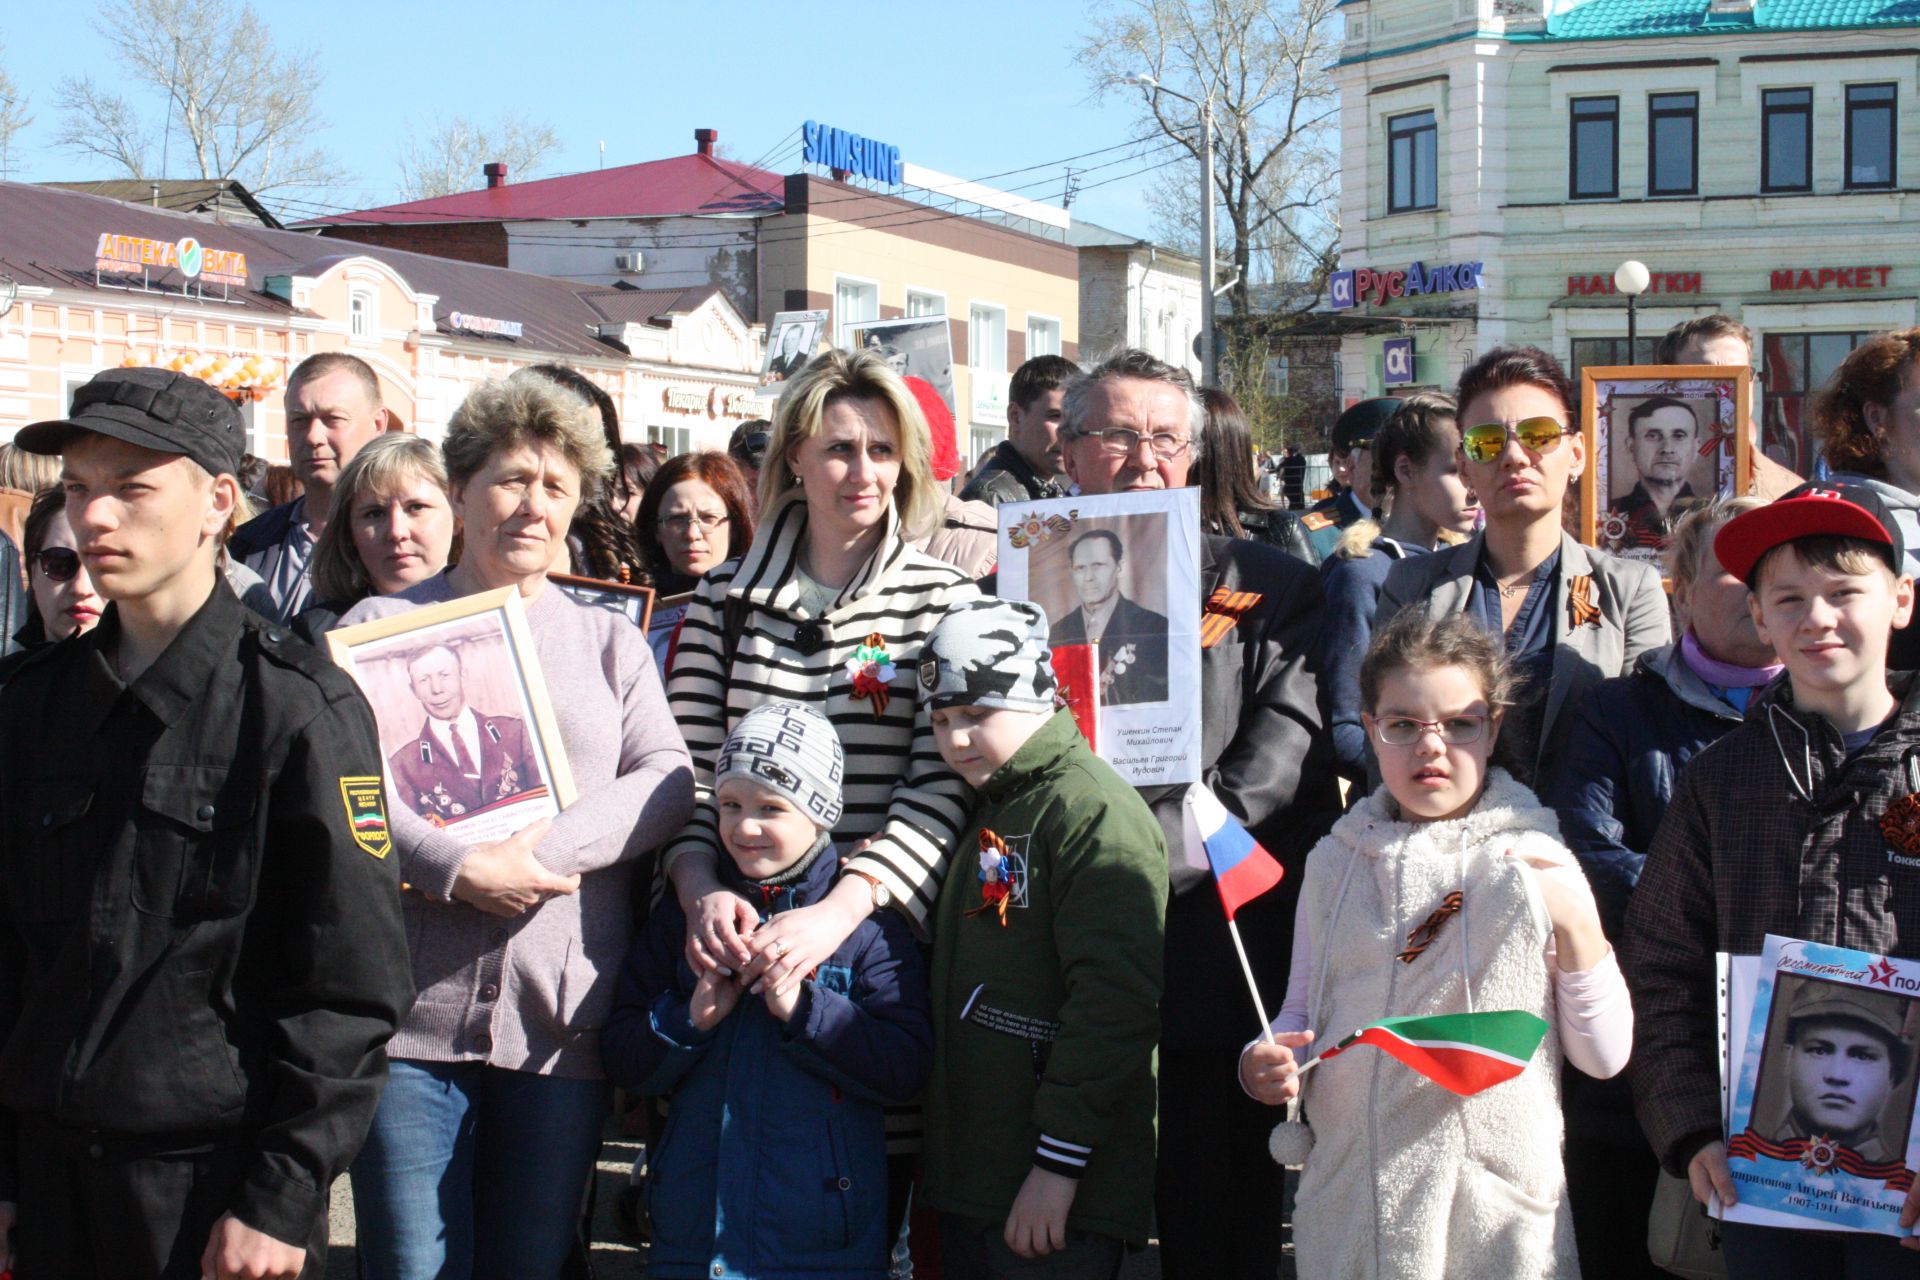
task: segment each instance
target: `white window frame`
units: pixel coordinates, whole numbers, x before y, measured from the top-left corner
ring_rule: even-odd
[[[844,350],[851,350],[851,335],[847,329],[848,324],[880,319],[880,286],[878,280],[837,273],[834,277],[833,311],[834,347]],[[855,285],[871,293],[873,308],[872,316],[848,317],[841,303],[841,289],[843,285]]]
[[[352,287],[349,292],[348,332],[350,340],[357,343],[374,343],[378,341],[377,293],[371,288]],[[360,304],[359,311],[355,310],[355,303]]]
[[[1002,304],[975,299],[969,301],[968,336],[968,367],[973,370],[1003,375],[1008,373],[1008,348],[1009,342],[1007,330],[1008,308]],[[983,344],[978,341],[977,328],[974,317],[978,312],[997,312],[999,316],[1000,341],[996,363],[982,363],[981,357]]]
[[[907,318],[918,318],[924,316],[947,315],[947,292],[907,285],[905,289],[905,314]],[[915,298],[933,299],[938,304],[933,310],[917,313],[913,310]]]
[[[1026,358],[1031,359],[1040,354],[1061,355],[1063,350],[1063,325],[1059,317],[1042,313],[1028,312],[1026,316]],[[1053,350],[1045,352],[1035,351],[1034,328],[1036,321],[1051,328]]]
[[[646,429],[647,443],[664,445],[670,457],[693,451],[693,432],[691,426],[680,424],[650,424]]]

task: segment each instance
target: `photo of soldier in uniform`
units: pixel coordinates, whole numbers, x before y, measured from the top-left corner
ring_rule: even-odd
[[[1898,1163],[1905,1155],[1914,1102],[1916,1040],[1920,1040],[1920,1000],[1811,977],[1781,976],[1756,1087],[1752,1128],[1772,1143],[1797,1150],[1814,1167]]]
[[[957,413],[954,397],[950,331],[947,316],[940,315],[855,323],[847,326],[850,347],[856,350],[875,350],[899,375],[922,378],[932,385],[949,408]]]
[[[1583,478],[1571,531],[1577,538],[1609,553],[1660,565],[1674,527],[1688,512],[1718,497],[1746,492],[1752,478],[1749,451],[1750,383],[1744,376],[1712,377],[1692,376],[1709,371],[1671,366],[1607,366],[1582,369],[1581,419],[1589,460],[1589,477]]]
[[[1712,410],[1712,404],[1660,395],[1643,398],[1622,398],[1615,401],[1612,439],[1618,464],[1613,469],[1609,512],[1624,524],[1624,531],[1610,535],[1609,551],[1633,557],[1657,559],[1679,518],[1715,493],[1715,449],[1702,458],[1700,443],[1713,437],[1701,429],[1700,410]]]
[[[412,653],[406,662],[410,688],[424,716],[417,734],[388,758],[396,798],[426,819],[454,819],[540,787],[540,772],[529,752],[524,720],[516,716],[483,712],[467,703],[460,653],[450,644],[434,643]]]

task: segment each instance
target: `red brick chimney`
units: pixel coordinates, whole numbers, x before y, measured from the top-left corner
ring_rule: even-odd
[[[697,155],[712,157],[718,136],[718,131],[710,128],[695,129],[694,134],[697,146]]]
[[[507,184],[508,166],[502,162],[489,162],[482,167],[488,189],[500,187]]]

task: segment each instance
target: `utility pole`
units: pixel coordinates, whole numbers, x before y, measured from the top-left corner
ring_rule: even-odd
[[[1217,296],[1216,193],[1216,179],[1213,160],[1213,117],[1210,91],[1203,101],[1162,85],[1151,75],[1143,73],[1123,78],[1120,82],[1139,86],[1151,93],[1165,93],[1194,105],[1200,110],[1202,182],[1200,218],[1202,246],[1201,282],[1201,331],[1198,337],[1199,352],[1202,368],[1201,381],[1203,386],[1215,386],[1218,382],[1217,354],[1215,344]]]

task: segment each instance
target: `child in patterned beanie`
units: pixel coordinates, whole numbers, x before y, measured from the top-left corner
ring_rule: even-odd
[[[711,968],[695,974],[685,955],[686,921],[673,895],[667,894],[629,953],[601,1045],[608,1076],[644,1095],[671,1095],[671,1119],[658,1150],[649,1153],[646,1200],[654,1229],[649,1274],[663,1279],[801,1272],[882,1280],[888,1263],[886,1162],[883,1105],[913,1100],[926,1081],[932,1051],[922,958],[903,914],[876,911],[813,974],[788,993],[743,989],[732,973]],[[809,705],[777,701],[753,709],[739,720],[716,760],[715,789],[721,840],[729,855],[721,882],[760,908],[761,920],[822,900],[834,884],[841,861],[828,833],[840,816],[844,753],[830,721]]]
[[[1153,1057],[1159,1025],[1167,861],[1160,825],[1136,791],[1088,748],[1069,711],[1056,709],[1046,616],[1032,603],[981,598],[954,606],[932,632],[922,651],[918,678],[942,757],[977,793],[976,820],[953,860],[936,910],[932,985],[936,1047],[920,1199],[939,1213],[943,1273],[955,1280],[1011,1274],[1070,1277],[1114,1275],[1127,1244],[1146,1242],[1153,1198],[1155,1087]]]

